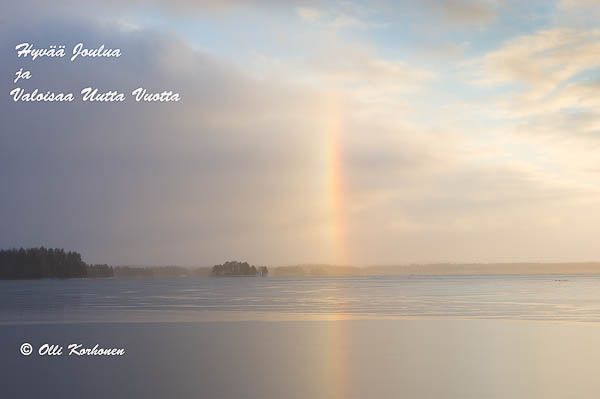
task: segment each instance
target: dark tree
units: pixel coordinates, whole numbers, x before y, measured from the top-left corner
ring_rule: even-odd
[[[233,261],[229,261],[221,264],[213,266],[212,271],[212,275],[217,276],[255,276],[260,274],[262,276],[266,276],[268,272],[266,267],[262,266],[257,269],[257,267],[246,262]]]
[[[52,278],[76,278],[87,277],[88,273],[87,265],[83,262],[79,253],[73,252],[66,252],[62,249],[48,249],[41,247],[25,249],[23,248],[16,249],[0,250],[0,279],[29,279]]]

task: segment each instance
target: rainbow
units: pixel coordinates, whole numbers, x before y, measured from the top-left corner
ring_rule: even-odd
[[[341,265],[348,264],[348,256],[347,239],[348,227],[346,221],[346,193],[343,159],[344,153],[343,137],[344,133],[344,114],[341,96],[329,96],[326,111],[327,124],[325,134],[327,142],[326,160],[327,190],[326,195],[328,207],[331,254],[333,263]],[[324,367],[321,384],[323,396],[334,399],[340,399],[348,397],[348,371],[346,367],[348,360],[348,351],[346,324],[338,321],[345,319],[343,315],[335,312],[329,315],[334,322],[326,323],[327,328],[323,335],[323,348],[320,352],[322,357],[321,365]]]
[[[339,264],[346,264],[347,258],[346,237],[347,227],[345,221],[345,207],[344,200],[345,196],[343,166],[343,145],[342,141],[343,129],[343,116],[342,107],[338,99],[330,101],[328,109],[328,118],[327,134],[328,140],[327,163],[328,178],[327,179],[327,196],[329,200],[330,230],[331,228],[331,253],[334,263]]]

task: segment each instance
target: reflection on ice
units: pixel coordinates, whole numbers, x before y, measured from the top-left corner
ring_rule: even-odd
[[[84,280],[0,281],[0,323],[6,324],[56,321],[103,322],[237,320],[289,320],[351,318],[387,319],[404,318],[431,318],[600,321],[600,292],[597,288],[600,276],[521,276],[440,276],[404,277],[329,277],[249,279],[245,278],[214,278],[163,280],[130,279]]]

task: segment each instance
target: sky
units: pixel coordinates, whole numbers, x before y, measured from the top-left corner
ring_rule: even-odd
[[[161,0],[59,1],[26,0],[4,2],[0,16],[0,183],[0,247],[59,247],[78,251],[90,263],[150,265],[167,264],[206,266],[234,259],[269,265],[312,263],[359,265],[448,262],[559,262],[600,260],[600,141],[600,0],[518,1],[470,0],[380,1],[221,1]],[[8,93],[15,87],[77,93],[86,86],[129,93],[137,87],[180,92],[182,100],[174,103],[16,103]],[[116,59],[36,60],[16,58],[15,46],[26,41],[41,49],[53,45],[120,48],[123,55]],[[33,79],[13,83],[14,73],[21,67],[32,71]]]

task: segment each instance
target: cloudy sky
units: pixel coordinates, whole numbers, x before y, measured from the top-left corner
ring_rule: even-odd
[[[229,259],[241,259],[260,264],[327,263],[365,265],[415,262],[582,261],[600,259],[600,2],[592,0],[529,1],[449,0],[356,2],[348,1],[222,1],[160,0],[149,2],[122,0],[98,2],[24,0],[5,3],[0,18],[0,186],[0,247],[43,245],[80,251],[87,261],[96,263],[209,265]],[[14,103],[8,93],[15,87],[76,93],[86,86],[129,93],[137,87],[180,92],[179,103]],[[17,59],[14,47],[24,41],[39,47],[82,42],[88,47],[120,48],[123,54],[119,59],[42,60]],[[30,80],[13,84],[14,73],[21,67],[33,72]]]

